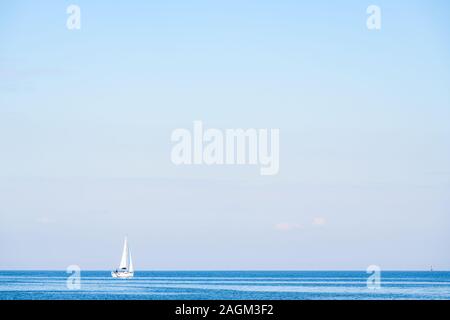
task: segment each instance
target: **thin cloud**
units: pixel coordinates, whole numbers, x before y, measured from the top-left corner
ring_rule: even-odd
[[[55,222],[55,220],[51,218],[47,217],[43,216],[45,217],[40,217],[36,219],[37,222],[41,224],[51,224]]]
[[[322,226],[326,224],[327,222],[325,218],[321,217],[315,217],[313,220],[312,224],[316,226]]]
[[[275,224],[274,228],[279,231],[289,231],[301,229],[303,227],[299,224],[293,223],[278,223],[276,224]]]

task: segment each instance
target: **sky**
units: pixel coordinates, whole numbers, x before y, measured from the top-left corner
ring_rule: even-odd
[[[287,0],[169,1],[17,1],[0,3],[0,269],[42,269],[63,270],[70,265],[79,265],[82,270],[109,270],[118,267],[124,236],[128,235],[136,270],[365,270],[370,264],[389,270],[450,270],[450,5],[448,1],[362,1],[291,1]],[[273,176],[261,176],[256,166],[175,166],[171,161],[171,132],[177,128],[191,129],[197,119],[209,128],[280,128],[280,172]],[[66,27],[68,5],[77,4],[81,10],[81,30],[71,30]],[[381,30],[368,30],[366,7],[374,4],[381,8]]]

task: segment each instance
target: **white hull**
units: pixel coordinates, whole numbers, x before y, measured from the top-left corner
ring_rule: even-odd
[[[111,274],[113,278],[120,278],[124,279],[131,278],[134,276],[134,272],[120,271],[112,271]]]

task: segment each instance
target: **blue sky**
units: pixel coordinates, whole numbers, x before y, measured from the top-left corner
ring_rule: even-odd
[[[123,235],[128,234],[137,269],[363,269],[372,264],[388,269],[450,269],[449,237],[450,217],[450,23],[448,1],[317,1],[156,1],[39,1],[17,1],[0,4],[0,269],[63,269],[74,263],[85,269],[114,269],[120,257]],[[174,166],[170,160],[170,134],[174,128],[191,128],[193,120],[202,120],[207,128],[279,128],[281,133],[280,173],[273,177],[260,177],[258,167]],[[382,30],[370,32],[366,27],[366,8],[373,3],[382,9]],[[66,27],[66,7],[73,3],[81,7],[81,30],[69,31]]]

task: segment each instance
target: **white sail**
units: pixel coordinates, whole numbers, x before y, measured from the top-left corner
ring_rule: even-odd
[[[131,273],[135,272],[134,271],[132,259],[131,252],[131,250],[129,250],[129,270],[127,270]]]
[[[119,267],[121,269],[127,269],[128,267],[128,248],[127,239],[125,236],[123,251],[121,261]]]

